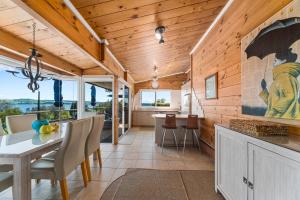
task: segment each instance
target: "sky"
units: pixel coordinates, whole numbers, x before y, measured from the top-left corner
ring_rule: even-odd
[[[18,99],[20,98],[37,99],[38,94],[37,91],[34,93],[26,87],[29,82],[29,80],[27,79],[18,78],[7,72],[3,70],[0,70],[0,99]],[[63,84],[62,88],[64,100],[73,100],[77,99],[77,83],[74,81],[64,81]],[[53,90],[53,80],[45,80],[41,82],[39,82],[40,88],[39,88],[41,96],[41,100],[52,100],[54,99]]]
[[[110,92],[106,92],[105,89],[96,86],[96,102],[107,102],[105,101],[113,99],[111,97],[107,97],[107,96],[112,93]],[[91,101],[91,86],[93,85],[86,83],[85,84],[85,101]]]
[[[37,99],[38,95],[37,91],[34,93],[26,87],[30,80],[16,77],[9,73],[4,70],[6,69],[1,69],[0,65],[0,99],[18,99],[22,98],[29,99]],[[76,81],[68,80],[64,80],[62,84],[62,92],[64,100],[77,100],[77,90],[78,86]],[[39,81],[40,89],[39,87],[40,92],[40,96],[41,100],[54,100],[53,88],[54,80],[45,80],[40,82]],[[99,102],[107,101],[107,99],[112,99],[106,96],[110,93],[106,93],[104,89],[96,87],[96,101]],[[90,85],[86,83],[86,101],[90,101]],[[21,74],[19,76],[23,77]]]

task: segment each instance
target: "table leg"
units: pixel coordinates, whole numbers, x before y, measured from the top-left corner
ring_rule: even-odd
[[[28,156],[17,158],[14,164],[14,178],[13,195],[15,200],[31,200],[31,184],[30,159],[31,158]]]

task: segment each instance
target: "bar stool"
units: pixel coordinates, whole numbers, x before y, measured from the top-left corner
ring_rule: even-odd
[[[162,126],[162,143],[161,141],[162,147],[162,151],[163,153],[163,149],[165,137],[167,130],[172,130],[173,135],[174,139],[177,149],[178,152],[178,148],[177,139],[175,133],[176,128],[177,130],[176,122],[176,118],[175,114],[166,114],[166,116],[164,124]]]
[[[191,129],[193,138],[195,137],[198,145],[198,147],[200,151],[200,146],[198,138],[196,131],[197,129],[198,131],[198,115],[188,115],[187,122],[187,124],[182,126],[185,130],[184,141],[183,154],[185,150],[186,140],[186,136],[187,134]]]

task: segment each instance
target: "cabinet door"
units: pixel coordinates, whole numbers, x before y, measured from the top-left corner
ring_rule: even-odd
[[[242,137],[239,137],[239,135],[229,130],[223,129],[217,129],[216,140],[216,163],[216,179],[217,187],[227,200],[243,200],[247,198],[247,185],[243,183],[243,177],[247,177],[247,157],[247,143],[245,143]]]
[[[300,200],[300,163],[288,158],[250,143],[248,145],[248,181],[253,184],[253,190],[248,186],[248,200]]]

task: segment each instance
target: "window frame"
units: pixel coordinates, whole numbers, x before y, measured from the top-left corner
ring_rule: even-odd
[[[168,89],[156,89],[158,90],[150,89],[143,89],[139,92],[140,97],[139,106],[142,108],[171,108],[172,96],[172,90]],[[170,105],[168,106],[157,106],[157,92],[161,92],[162,91],[166,91],[170,93]],[[156,105],[152,106],[143,106],[142,103],[142,93],[145,92],[154,92],[155,99],[153,100],[155,100],[154,104]]]

